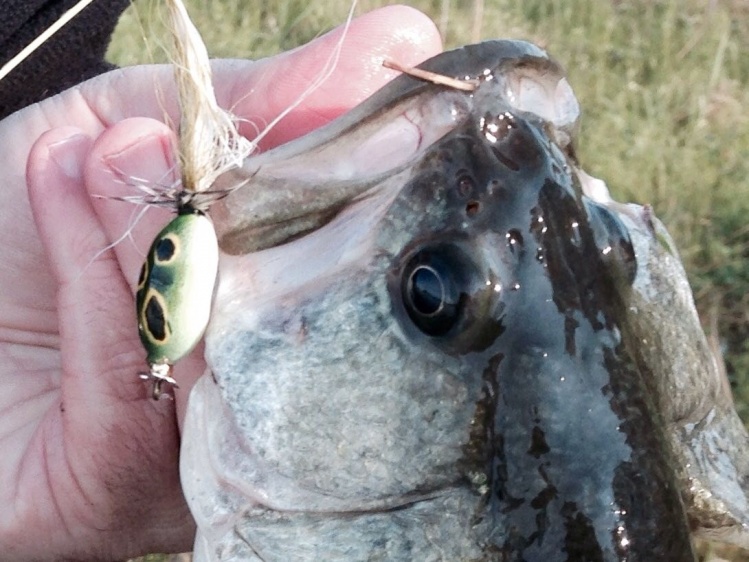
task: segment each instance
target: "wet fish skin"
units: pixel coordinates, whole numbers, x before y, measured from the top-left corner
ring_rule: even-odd
[[[626,309],[626,337],[636,351],[638,363],[644,366],[652,394],[658,401],[656,406],[667,422],[667,428],[679,465],[680,488],[688,511],[690,527],[703,539],[733,544],[749,551],[749,436],[734,407],[729,384],[719,364],[720,358],[714,357],[701,326],[686,276],[673,240],[648,206],[608,204],[618,212],[631,235],[642,272],[636,276]]]
[[[615,215],[592,203],[583,206],[568,174],[566,157],[550,148],[541,126],[510,117],[507,108],[491,108],[485,101],[488,115],[507,115],[508,138],[496,143],[472,137],[470,127],[443,140],[421,166],[427,177],[412,181],[392,206],[404,213],[401,220],[386,218],[383,231],[419,240],[418,232],[431,232],[433,247],[459,245],[492,273],[489,290],[502,295],[491,320],[500,325],[477,328],[461,324],[455,339],[469,345],[464,349],[449,338],[429,343],[454,354],[481,353],[484,362],[467,371],[484,373],[480,431],[472,436],[484,445],[471,445],[475,473],[488,474],[488,514],[509,533],[492,545],[508,559],[565,559],[563,553],[573,551],[582,559],[687,560],[693,557],[662,418],[658,416],[641,375],[620,338],[622,293],[634,278],[634,255],[627,231]],[[410,226],[421,208],[441,207],[429,213],[432,222]],[[467,205],[479,206],[478,214],[466,221]],[[489,249],[475,250],[489,236],[496,256]],[[454,195],[458,184],[465,193],[461,198]],[[488,321],[476,312],[474,322]],[[620,249],[602,254],[615,245]]]

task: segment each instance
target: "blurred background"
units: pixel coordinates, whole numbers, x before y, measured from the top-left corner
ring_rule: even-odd
[[[716,350],[722,352],[739,411],[745,422],[749,421],[749,176],[749,0],[414,0],[402,2],[428,13],[440,29],[447,48],[493,38],[521,38],[538,43],[565,66],[583,112],[577,152],[586,171],[605,180],[617,200],[651,204],[676,241],[691,282],[703,324]],[[350,8],[350,0],[184,0],[213,57],[260,58],[298,46],[344,22]],[[121,66],[167,60],[158,38],[166,38],[154,0],[138,0],[122,17],[109,52],[109,60]],[[360,0],[357,14],[394,2]],[[749,560],[749,556],[711,552],[708,559]],[[144,560],[159,562],[168,559],[155,555]]]

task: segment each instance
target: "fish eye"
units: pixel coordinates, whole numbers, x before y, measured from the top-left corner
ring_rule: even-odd
[[[412,322],[424,333],[431,336],[440,336],[449,332],[459,318],[461,306],[465,296],[461,288],[461,271],[459,263],[446,252],[423,250],[410,259],[402,273],[402,298],[407,313]]]
[[[431,339],[431,345],[450,355],[458,355],[488,349],[505,330],[505,291],[501,290],[503,277],[510,279],[512,274],[503,262],[488,255],[473,240],[452,234],[449,240],[436,241],[406,249],[386,275],[394,313],[408,336],[418,338],[425,336]]]
[[[425,265],[420,265],[411,273],[407,288],[410,302],[419,313],[425,316],[434,316],[443,312],[448,307],[455,307],[454,299],[448,297],[448,293],[452,287],[446,287],[445,282],[451,281],[442,277],[439,272],[431,266]]]

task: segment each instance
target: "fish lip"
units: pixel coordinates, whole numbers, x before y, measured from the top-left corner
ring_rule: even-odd
[[[357,508],[345,509],[290,509],[271,506],[269,502],[255,504],[275,513],[306,515],[316,515],[322,517],[352,516],[379,513],[385,513],[407,509],[420,504],[433,501],[449,495],[454,491],[458,491],[466,487],[454,485],[423,493],[409,494],[400,497],[369,501]],[[321,494],[327,497],[336,497],[326,494]]]
[[[212,209],[221,249],[228,254],[239,255],[282,244],[323,226],[342,209],[359,199],[386,177],[396,175],[413,166],[424,152],[469,119],[478,119],[483,111],[505,106],[514,113],[545,123],[547,136],[563,150],[571,153],[580,112],[578,103],[560,65],[538,47],[524,41],[500,40],[485,42],[446,52],[424,62],[418,67],[448,76],[477,80],[480,84],[474,92],[458,91],[401,75],[344,115],[316,131],[246,160],[242,167],[223,174],[211,189],[218,191],[225,189],[232,192]],[[341,158],[342,145],[349,147],[347,158]],[[253,184],[251,189],[235,189],[247,183]]]

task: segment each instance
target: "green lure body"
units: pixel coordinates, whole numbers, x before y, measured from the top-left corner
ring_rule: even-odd
[[[151,378],[157,379],[153,394],[156,398],[161,391],[159,382],[164,380],[173,381],[168,375],[169,366],[190,353],[202,337],[208,323],[218,267],[218,244],[214,228],[209,218],[203,213],[188,205],[181,209],[179,215],[166,225],[154,240],[141,270],[136,297],[139,333],[143,345],[147,353],[147,361],[151,368]]]

